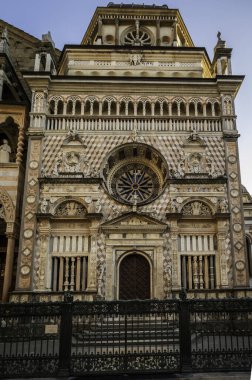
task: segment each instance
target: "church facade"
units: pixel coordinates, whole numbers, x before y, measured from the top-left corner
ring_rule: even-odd
[[[61,301],[65,292],[73,292],[74,300],[173,298],[185,289],[190,297],[214,298],[233,295],[240,297],[251,295],[249,288],[251,244],[249,213],[245,231],[237,139],[238,135],[234,101],[244,77],[233,75],[231,65],[231,49],[227,47],[219,32],[213,60],[209,59],[205,48],[195,47],[179,11],[163,6],[120,5],[109,3],[106,8],[97,8],[80,45],[65,45],[60,57],[45,43],[34,53],[34,67],[22,74],[31,93],[30,118],[27,134],[27,153],[20,234],[15,288],[10,294],[10,301]],[[5,162],[12,151],[7,139],[3,139],[0,154],[1,162]],[[2,210],[6,221],[5,206],[2,201]]]

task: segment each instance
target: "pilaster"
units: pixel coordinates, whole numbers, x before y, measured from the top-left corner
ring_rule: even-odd
[[[88,264],[88,274],[87,291],[94,292],[98,291],[97,290],[97,243],[98,231],[95,227],[90,229],[91,237],[91,247],[89,259]]]
[[[42,151],[43,130],[40,128],[35,129],[31,123],[31,127],[28,133],[29,137],[28,146],[28,156],[26,168],[26,173],[24,198],[23,209],[22,213],[23,217],[20,235],[20,248],[17,272],[17,281],[16,290],[31,290],[32,282],[32,269],[34,246],[35,246],[36,232],[37,225],[36,216],[39,200],[39,184],[38,180],[40,171],[40,166]]]
[[[229,268],[228,267],[228,262],[229,258],[225,248],[225,241],[227,233],[226,222],[225,220],[218,220],[217,223],[217,239],[218,253],[218,257],[216,257],[216,288],[220,288],[227,287],[229,286],[228,275]]]
[[[170,227],[171,247],[172,267],[172,290],[179,290],[181,286],[180,275],[180,267],[179,262],[180,264],[180,258],[178,254],[178,228],[177,219],[173,219],[171,222]]]
[[[239,164],[238,147],[237,140],[238,134],[232,135],[224,135],[226,154],[226,167],[228,178],[228,194],[230,209],[231,234],[233,263],[234,286],[237,287],[248,286],[248,278],[246,260],[244,224],[242,200],[241,193],[242,195],[241,186]]]
[[[33,269],[34,276],[33,280],[33,284],[34,290],[48,290],[46,286],[51,275],[50,271],[48,271],[48,262],[50,246],[50,241],[51,231],[50,222],[47,220],[41,220],[38,225],[38,229],[37,244],[35,251]]]

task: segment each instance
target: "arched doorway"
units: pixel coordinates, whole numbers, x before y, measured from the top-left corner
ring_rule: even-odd
[[[126,256],[121,262],[119,269],[119,299],[125,300],[128,299],[150,299],[150,265],[146,258],[138,253],[133,253]]]

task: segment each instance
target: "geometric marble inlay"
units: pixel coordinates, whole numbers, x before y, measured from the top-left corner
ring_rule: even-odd
[[[27,220],[31,220],[33,218],[34,214],[33,215],[30,211],[27,215],[26,213],[26,217],[29,219]]]
[[[232,210],[233,213],[237,214],[241,211],[240,210],[236,205]]]
[[[36,183],[38,182],[33,179],[32,178],[29,182],[30,186],[32,186],[36,185]]]
[[[31,250],[27,248],[26,247],[23,251],[23,253],[26,257],[27,256],[31,253]]]
[[[235,179],[237,178],[237,173],[233,172],[231,172],[229,176],[230,176],[230,178],[234,180]]]
[[[239,250],[243,247],[243,244],[242,243],[238,241],[239,242],[235,243],[235,247],[238,251]]]

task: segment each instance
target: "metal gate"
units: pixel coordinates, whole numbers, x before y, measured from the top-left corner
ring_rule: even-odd
[[[74,302],[71,295],[65,294],[65,302],[58,303],[0,304],[0,378],[40,377],[105,375],[135,373],[141,374],[154,373],[210,371],[229,370],[250,370],[252,358],[252,299],[192,300],[150,300]]]
[[[139,372],[176,372],[180,370],[179,327],[179,315],[178,304],[174,302],[146,301],[127,301],[122,303],[118,302],[86,304],[74,304],[73,311],[71,375],[124,373]]]

